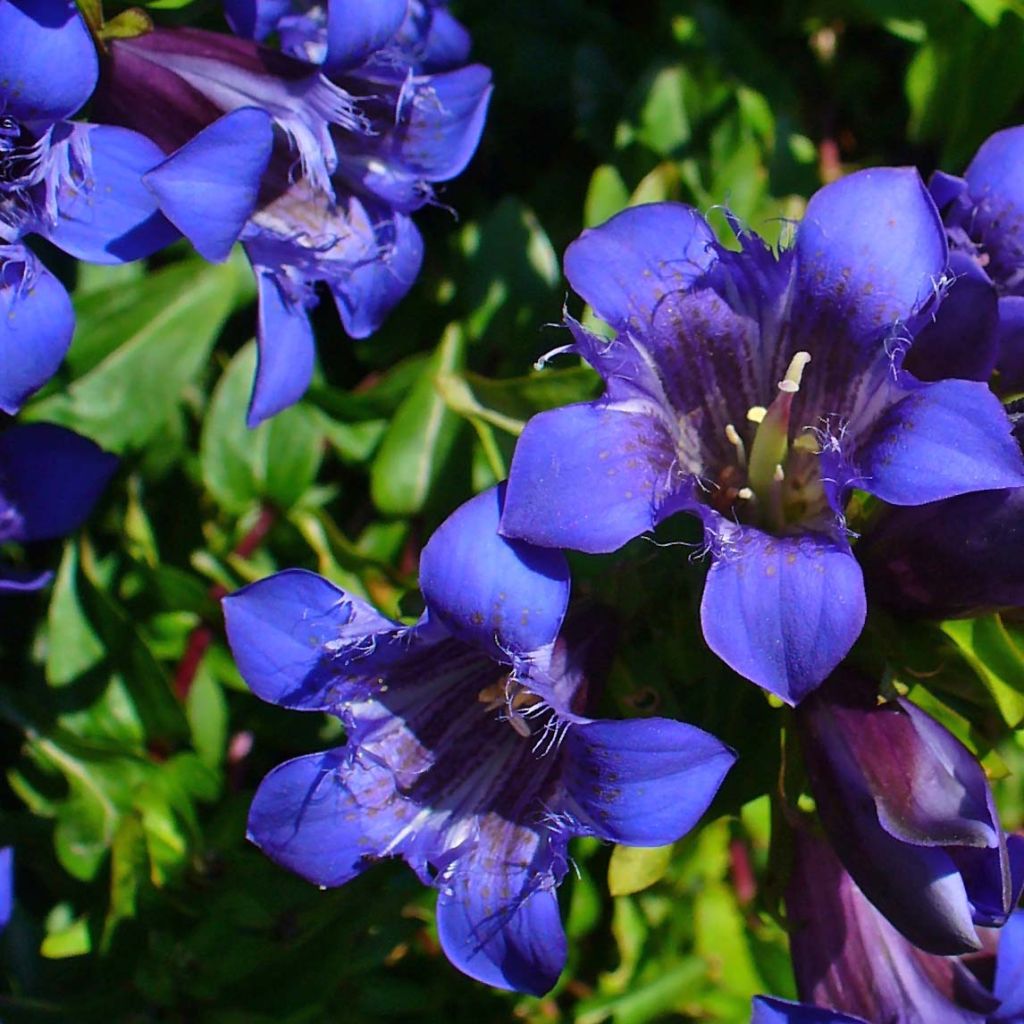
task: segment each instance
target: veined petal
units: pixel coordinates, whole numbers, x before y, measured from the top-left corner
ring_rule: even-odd
[[[357,673],[364,658],[372,653],[374,633],[394,633],[402,628],[359,599],[313,573],[297,569],[287,570],[243,588],[222,600],[228,641],[244,680],[259,697],[272,703],[303,710],[332,709],[343,697],[344,679]],[[368,664],[368,673],[376,670]]]
[[[20,524],[15,532],[6,534],[5,539],[29,542],[61,537],[76,530],[87,517],[117,468],[118,460],[90,440],[68,429],[47,423],[18,424],[0,434],[0,486],[5,500],[18,511]]]
[[[69,347],[74,329],[74,310],[63,285],[42,265],[31,251],[20,245],[0,246],[0,409],[9,414],[16,413],[27,398],[50,379],[59,367]]]
[[[916,336],[904,362],[904,368],[921,380],[934,381],[949,378],[988,381],[995,367],[999,350],[998,326],[999,322],[998,301],[995,286],[973,256],[953,250],[950,254],[950,271],[956,279],[946,292],[933,321],[925,326]]]
[[[753,998],[751,1024],[867,1024],[863,1019],[823,1008],[765,996],[757,996]]]
[[[541,413],[530,419],[515,448],[501,528],[502,535],[521,538],[543,546],[571,548],[592,553],[610,552],[657,525],[660,507],[675,489],[675,444],[662,420],[640,405],[634,409],[600,403],[574,405]]]
[[[867,610],[861,571],[848,547],[823,535],[810,534],[794,537],[774,537],[752,528],[736,527],[722,541],[725,548],[709,569],[701,606],[701,619],[704,636],[711,649],[736,671],[793,705],[818,686],[843,658],[861,632]]]
[[[247,837],[270,858],[317,885],[333,887],[344,884],[370,864],[388,844],[390,836],[403,828],[416,809],[396,796],[392,773],[380,765],[349,763],[346,749],[338,749],[324,753],[306,755],[281,764],[267,775],[258,788],[249,811]]]
[[[1018,1022],[1024,1015],[1024,910],[1015,910],[1000,931],[994,983],[994,995],[1002,1001],[999,1010],[991,1017],[995,1021]]]
[[[158,147],[145,136],[124,128],[97,125],[75,127],[88,132],[88,143],[91,153],[91,173],[81,187],[70,181],[63,182],[58,197],[58,218],[54,224],[40,227],[40,233],[73,257],[96,263],[111,264],[143,258],[162,248],[179,237],[177,229],[159,212],[156,197],[143,185],[142,176],[165,158]]]
[[[959,494],[1024,485],[1024,459],[1010,432],[1010,423],[1001,404],[982,382],[946,380],[918,387],[886,410],[861,448],[859,460],[863,489],[895,505],[918,505]]]
[[[714,248],[715,235],[700,214],[690,207],[674,203],[659,203],[634,207],[621,212],[602,225],[586,230],[566,250],[564,262],[565,274],[574,290],[588,302],[599,316],[620,331],[630,329],[641,336],[646,335],[656,310],[664,303],[672,304],[674,295],[690,288],[717,258]]]
[[[212,262],[224,261],[257,203],[261,179],[269,161],[273,144],[272,122],[266,111],[253,107],[243,107],[221,117],[143,177],[144,183],[158,199],[161,211],[192,243],[201,255]]]
[[[257,339],[258,345],[258,361],[253,390],[247,417],[247,425],[252,428],[298,401],[305,393],[311,381],[315,362],[315,347],[312,328],[302,295],[295,299],[284,271],[277,273],[267,268],[256,266],[259,304]]]
[[[623,721],[595,721],[573,726],[566,738],[565,785],[583,823],[592,827],[595,834],[606,840],[637,846],[658,846],[674,842],[692,828],[711,803],[723,779],[737,758],[734,752],[711,735],[694,726],[667,719],[655,718]]]
[[[545,884],[544,871],[531,864],[518,868],[512,863],[493,864],[486,848],[466,857],[439,896],[437,907],[437,928],[443,950],[451,962],[467,975],[495,987],[541,995],[552,989],[566,961],[567,947],[550,869]]]
[[[70,117],[87,101],[97,83],[98,63],[95,48],[73,0],[5,0],[0,5],[0,98],[0,110],[17,120],[51,123]]]
[[[796,233],[797,293],[793,308],[801,316],[793,331],[799,336],[842,330],[844,345],[860,350],[862,360],[888,359],[880,342],[896,322],[907,322],[933,298],[947,266],[947,241],[934,204],[915,169],[878,168],[857,172],[823,188],[812,197]]]
[[[562,554],[497,535],[505,494],[504,484],[468,500],[439,526],[421,553],[420,584],[430,615],[438,617],[455,636],[500,660],[512,652],[521,656],[551,645],[559,632],[568,602],[570,585],[568,567]]]
[[[387,44],[395,36],[405,19],[409,0],[378,0],[368,3],[363,0],[329,0],[327,7],[327,26],[328,48],[324,68],[330,73],[353,67]]]

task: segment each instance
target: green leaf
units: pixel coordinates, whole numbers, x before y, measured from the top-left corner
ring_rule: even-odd
[[[611,896],[623,896],[642,891],[654,884],[663,877],[671,862],[673,849],[673,845],[646,848],[621,845],[615,846],[610,859],[608,874],[608,886]]]
[[[50,959],[61,959],[86,955],[92,951],[92,943],[87,915],[81,917],[53,930],[49,930],[40,947],[40,952],[43,957]]]
[[[454,448],[463,424],[463,420],[449,409],[437,386],[438,376],[461,369],[465,356],[465,337],[458,325],[452,324],[446,330],[438,347],[423,373],[397,411],[387,431],[371,468],[371,495],[378,508],[387,516],[412,516],[422,511]]]
[[[65,686],[102,661],[105,649],[92,628],[82,608],[77,591],[78,561],[76,544],[70,541],[65,544],[64,551],[56,579],[47,616],[46,679],[51,686]]]
[[[112,845],[110,892],[109,906],[104,924],[101,946],[103,950],[109,949],[115,931],[120,921],[135,917],[137,908],[137,897],[139,888],[146,878],[147,868],[147,856],[143,827],[138,816],[130,813],[121,818]]]
[[[248,429],[245,421],[257,360],[256,344],[250,341],[235,356],[217,384],[203,426],[200,442],[200,466],[204,485],[226,511],[239,515],[259,501],[266,500],[286,510],[296,504],[315,481],[324,453],[323,415],[301,403],[291,407],[254,429]]]
[[[998,615],[991,615],[980,619],[947,621],[942,624],[942,631],[952,639],[993,698],[1006,724],[1012,728],[1017,728],[1024,724],[1024,655],[1007,631]]]
[[[129,303],[123,295],[92,294],[86,299],[92,307],[108,302],[114,311],[102,321],[95,320],[77,332],[68,363],[86,368],[65,390],[32,403],[24,412],[25,419],[52,421],[80,431],[117,454],[144,447],[172,416],[182,398],[182,392],[205,364],[210,350],[234,304],[240,270],[231,262],[215,266],[193,259],[155,273],[122,289],[136,298]]]
[[[590,180],[584,206],[584,226],[591,227],[602,223],[627,206],[629,198],[629,192],[619,172],[614,166],[605,164],[596,168]]]
[[[228,708],[221,686],[204,666],[205,660],[200,665],[190,689],[186,703],[186,714],[191,728],[193,745],[202,761],[212,768],[217,768],[224,758],[228,725]]]

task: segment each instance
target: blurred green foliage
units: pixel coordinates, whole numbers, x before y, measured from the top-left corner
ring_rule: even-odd
[[[253,367],[253,282],[241,257],[213,267],[179,247],[148,267],[64,269],[74,292],[79,327],[63,372],[23,415],[69,425],[122,456],[122,470],[85,532],[49,552],[60,569],[49,592],[5,600],[1,842],[17,848],[17,911],[0,943],[6,987],[0,1001],[4,1021],[283,1023],[425,1020],[557,1022],[746,1021],[754,992],[793,995],[770,848],[769,794],[777,793],[783,713],[709,654],[695,625],[703,568],[688,557],[699,538],[678,522],[610,557],[574,559],[575,591],[616,607],[621,621],[619,654],[604,698],[611,715],[675,715],[716,732],[742,755],[703,828],[668,850],[634,851],[580,841],[563,894],[571,962],[556,991],[543,1000],[491,992],[447,968],[433,932],[431,898],[401,865],[383,865],[338,892],[320,892],[269,863],[244,841],[246,808],[256,783],[274,763],[340,740],[338,723],[264,706],[244,688],[225,646],[217,597],[278,568],[304,565],[369,598],[390,615],[414,614],[417,552],[434,526],[468,495],[504,477],[521,425],[536,411],[594,396],[595,374],[565,358],[540,371],[533,361],[566,340],[557,324],[567,295],[558,256],[578,233],[629,204],[673,198],[695,204],[727,235],[722,205],[769,239],[786,239],[808,196],[823,183],[861,165],[907,163],[957,172],[990,131],[1024,119],[1024,4],[1017,0],[779,0],[743,9],[725,2],[561,0],[519,4],[466,0],[451,5],[473,33],[476,58],[494,68],[496,91],[482,148],[466,173],[441,191],[443,205],[419,216],[428,247],[423,277],[375,339],[351,343],[325,307],[316,313],[321,368],[306,400],[253,432],[243,425]],[[1024,826],[1019,728],[1024,718],[1024,632],[994,619],[904,630],[879,620],[860,654],[896,664],[892,685],[908,689],[986,759],[1010,827]],[[153,0],[145,5],[156,22],[223,28],[216,2]]]

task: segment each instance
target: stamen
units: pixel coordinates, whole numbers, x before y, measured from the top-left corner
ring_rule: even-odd
[[[778,383],[778,390],[789,393],[796,393],[799,389],[804,369],[811,360],[810,354],[805,351],[799,351],[792,358],[783,380]]]
[[[755,496],[753,490],[749,487],[744,486],[737,491],[737,498],[743,500],[752,500]]]
[[[760,424],[764,419],[767,414],[767,408],[762,406],[753,406],[748,409],[746,416],[747,420],[756,424]]]
[[[738,464],[742,468],[746,468],[746,451],[744,443],[741,437],[733,424],[730,423],[725,426],[725,434],[728,441],[735,448]]]
[[[780,483],[784,481],[785,475],[783,468],[781,464],[776,464],[773,474],[773,479],[775,483]]]

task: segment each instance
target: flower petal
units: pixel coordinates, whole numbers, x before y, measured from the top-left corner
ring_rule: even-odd
[[[262,41],[272,32],[276,30],[278,21],[292,11],[292,0],[224,0],[225,17],[235,34],[246,38]]]
[[[0,409],[9,414],[17,413],[24,402],[56,373],[70,345],[74,329],[74,310],[63,285],[42,265],[31,251],[21,246],[0,246]]]
[[[631,328],[644,335],[657,309],[675,293],[689,288],[715,261],[714,234],[699,213],[690,207],[674,203],[660,203],[633,207],[619,213],[600,226],[586,230],[566,250],[564,261],[565,274],[573,288],[601,318],[621,331]]]
[[[757,996],[753,998],[751,1024],[867,1024],[863,1019],[818,1007],[765,996]]]
[[[918,505],[964,493],[1024,485],[1024,459],[1010,432],[1010,423],[1001,404],[982,382],[945,380],[916,389],[887,409],[862,447],[859,460],[863,489],[895,505]]]
[[[39,227],[40,233],[66,252],[80,259],[103,264],[126,262],[148,256],[180,237],[173,225],[159,212],[156,198],[142,183],[142,175],[164,159],[162,151],[145,136],[124,128],[97,125],[79,127],[88,132],[92,172],[86,187],[78,189],[67,183],[62,186],[59,197],[59,217],[55,225]]]
[[[256,204],[261,180],[270,158],[273,142],[273,123],[266,111],[253,107],[242,107],[216,120],[155,168],[144,175],[143,181],[158,199],[161,211],[191,242],[203,257],[213,263],[226,259]]]
[[[5,0],[0,6],[0,97],[0,110],[17,120],[53,123],[71,116],[90,98],[98,77],[98,62],[95,48],[73,0]]]
[[[887,358],[880,342],[897,321],[907,322],[932,298],[948,264],[946,238],[934,204],[915,169],[878,168],[857,172],[823,188],[812,197],[796,233],[797,293],[793,307],[798,323],[793,330],[799,335],[842,332],[845,343],[872,358]]]
[[[1024,1016],[1024,910],[1015,910],[1000,931],[994,983],[994,993],[1002,1002],[998,1011],[993,1016],[993,1021],[1010,1021]]]
[[[1002,296],[998,302],[998,318],[997,337],[998,357],[997,368],[999,372],[998,387],[1001,394],[1014,394],[1024,390],[1024,296]]]
[[[53,572],[49,570],[38,571],[22,569],[14,569],[0,565],[0,593],[19,593],[36,591],[49,583],[53,576]]]
[[[0,434],[0,476],[4,497],[17,511],[21,520],[19,529],[10,539],[26,542],[62,537],[78,528],[87,517],[117,468],[118,460],[90,440],[68,429],[47,423],[19,424]]]
[[[658,510],[669,490],[675,456],[674,442],[661,420],[644,408],[624,409],[621,405],[578,404],[541,413],[531,418],[517,444],[512,463],[501,533],[545,546],[562,547],[594,553],[610,552],[653,527],[659,521]]]
[[[753,528],[738,528],[726,541],[725,555],[714,560],[707,578],[701,606],[701,620],[705,639],[712,650],[736,671],[793,705],[823,681],[849,650],[863,628],[866,606],[861,571],[848,548],[821,535],[776,538]]]
[[[346,750],[340,749],[299,757],[276,767],[265,777],[258,788],[249,811],[247,837],[271,859],[319,886],[340,886],[361,872],[388,845],[389,837],[401,830],[410,814],[409,806],[395,796],[393,776],[387,769],[373,763],[346,765]]]
[[[315,343],[308,313],[302,302],[293,300],[287,293],[287,283],[280,275],[269,269],[256,266],[259,297],[258,328],[257,332],[258,360],[253,390],[247,417],[247,425],[252,428],[298,401],[305,393],[311,381],[315,362]]]
[[[584,823],[590,823],[596,835],[609,841],[636,846],[658,846],[673,842],[692,829],[711,803],[723,779],[736,760],[735,753],[711,735],[694,726],[660,717],[640,720],[591,722],[573,726],[567,735],[564,774],[565,786]]]
[[[933,322],[928,324],[918,333],[904,362],[904,368],[921,380],[934,381],[949,378],[987,381],[995,367],[999,349],[998,326],[999,322],[998,301],[994,285],[973,256],[955,251],[950,253],[950,270],[955,276],[954,282],[946,292]]]
[[[5,928],[10,920],[13,908],[13,847],[7,846],[0,849],[0,932]]]
[[[372,650],[372,634],[397,631],[401,627],[378,613],[372,607],[311,572],[295,569],[287,570],[243,588],[222,599],[228,640],[240,672],[248,685],[261,699],[286,707],[308,710],[329,709],[337,703],[343,673]]]
[[[358,64],[385,45],[395,36],[406,16],[409,0],[374,0],[368,3],[363,0],[330,0],[328,6],[328,50],[324,68],[328,73],[343,70]]]
[[[456,637],[498,658],[507,660],[509,651],[521,656],[553,644],[561,625],[568,602],[570,584],[568,567],[561,552],[551,551],[497,535],[505,493],[503,484],[464,503],[438,528],[424,548],[420,559],[420,585],[428,608]]]
[[[505,865],[501,876],[489,878],[473,870],[473,863],[460,866],[448,889],[442,889],[437,906],[438,935],[446,956],[460,971],[484,983],[499,988],[542,995],[553,987],[566,961],[567,949],[554,887],[531,888],[516,896],[516,890],[527,882],[530,873]]]

